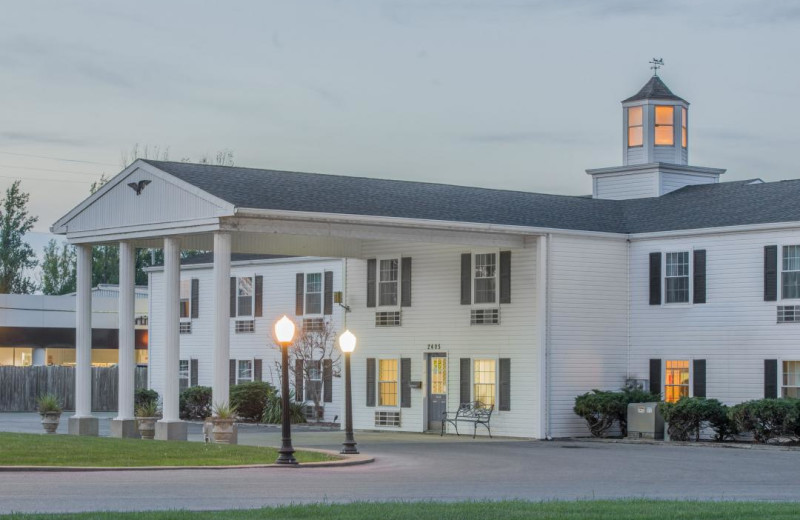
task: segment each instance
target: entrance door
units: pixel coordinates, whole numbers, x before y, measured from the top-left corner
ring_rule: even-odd
[[[427,397],[428,401],[428,429],[433,430],[441,430],[443,412],[446,412],[447,394],[447,360],[445,354],[430,354],[428,357],[428,393]]]

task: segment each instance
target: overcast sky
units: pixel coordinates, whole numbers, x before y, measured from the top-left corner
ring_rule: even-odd
[[[335,2],[63,1],[4,1],[0,1],[0,189],[21,177],[42,231],[88,195],[89,184],[101,174],[120,171],[120,154],[135,144],[169,147],[171,159],[196,158],[225,147],[234,151],[236,165],[460,184],[566,194],[590,194],[592,185],[584,169],[621,165],[621,100],[635,93],[650,78],[649,59],[663,56],[662,77],[674,93],[690,101],[690,164],[729,169],[723,181],[759,177],[768,181],[800,177],[797,156],[800,117],[798,52],[800,48],[800,2],[588,0],[394,1]]]

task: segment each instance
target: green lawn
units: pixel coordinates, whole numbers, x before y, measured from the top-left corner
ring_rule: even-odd
[[[36,434],[0,433],[0,466],[34,465],[39,466],[93,466],[97,467],[172,466],[199,466],[261,464],[273,463],[277,456],[277,450],[273,448],[233,445],[204,444],[199,442],[161,441]],[[295,455],[299,463],[336,460],[332,457],[322,453],[298,451]]]
[[[547,502],[542,503],[520,502],[402,503],[357,503],[342,505],[323,505],[291,506],[250,510],[236,510],[205,512],[174,511],[147,513],[95,513],[52,515],[14,515],[2,518],[26,519],[98,519],[145,520],[220,519],[243,520],[247,519],[370,520],[376,519],[387,520],[411,519],[418,520],[492,520],[541,519],[574,520],[580,519],[601,520],[682,520],[795,519],[800,515],[800,503],[724,502],[687,502],[632,500],[609,501]]]

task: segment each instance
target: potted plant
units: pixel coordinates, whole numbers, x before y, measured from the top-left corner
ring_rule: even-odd
[[[41,416],[41,422],[46,433],[51,434],[55,434],[59,424],[62,411],[60,401],[56,395],[50,393],[40,396],[37,401],[38,409]]]
[[[210,418],[213,425],[212,432],[213,443],[221,444],[230,444],[234,443],[235,434],[234,429],[234,423],[237,412],[236,408],[226,403],[221,404],[216,404],[213,409],[213,416]]]
[[[155,433],[155,424],[158,419],[158,406],[156,401],[150,400],[152,401],[146,401],[139,405],[136,410],[137,427],[142,439],[150,440],[154,439]]]

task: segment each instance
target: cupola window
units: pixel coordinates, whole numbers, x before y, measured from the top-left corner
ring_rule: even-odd
[[[674,106],[655,106],[655,125],[654,129],[655,141],[655,145],[662,146],[670,146],[674,145]]]
[[[682,137],[681,139],[683,148],[687,148],[687,144],[688,140],[687,135],[687,110],[684,106],[681,109],[681,123]]]
[[[643,129],[642,106],[628,107],[628,147],[638,147],[643,145]]]

